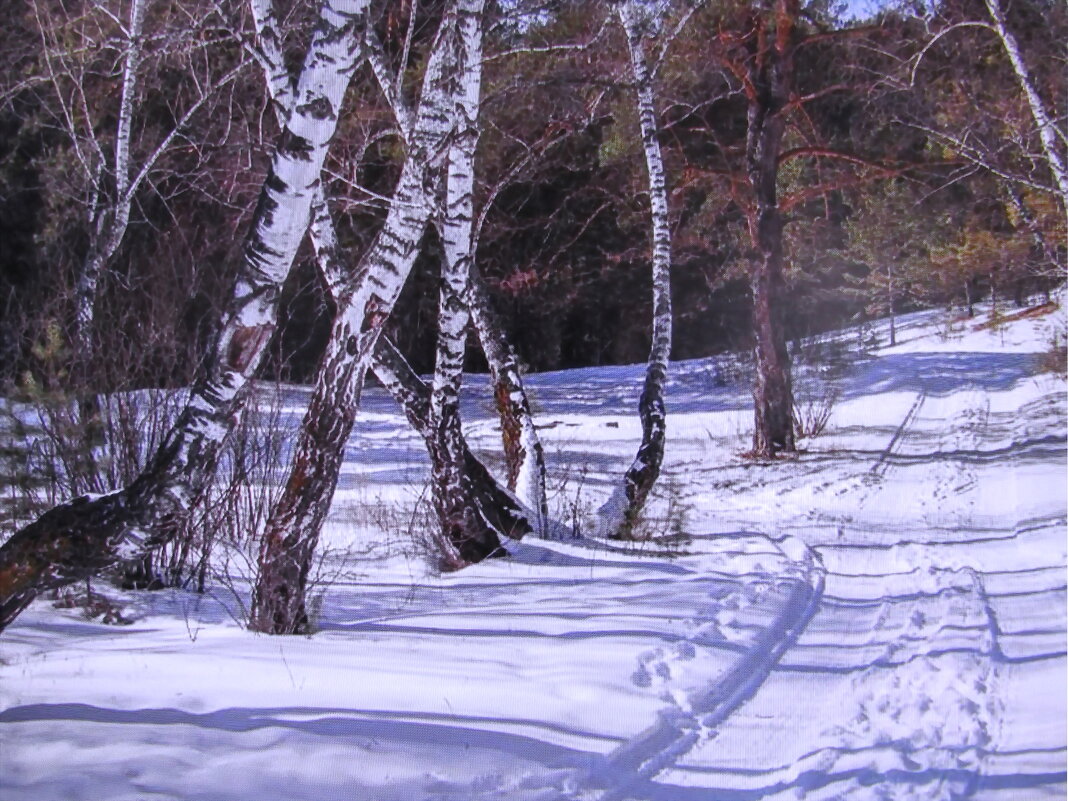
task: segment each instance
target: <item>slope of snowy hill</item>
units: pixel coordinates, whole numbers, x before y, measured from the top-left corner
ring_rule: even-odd
[[[1065,381],[1039,371],[1041,354],[1066,321],[1061,309],[986,325],[929,312],[898,320],[898,345],[886,348],[886,326],[824,338],[822,361],[798,367],[799,393],[813,415],[834,395],[826,430],[793,459],[758,464],[744,458],[751,424],[744,365],[725,357],[673,365],[666,465],[644,528],[654,540],[629,546],[591,540],[595,511],[633,455],[641,432],[635,413],[641,367],[584,369],[529,377],[548,457],[554,516],[565,539],[510,544],[510,555],[450,575],[434,575],[413,543],[422,529],[426,468],[422,445],[384,395],[369,389],[328,527],[315,599],[319,630],[313,637],[271,638],[240,628],[249,570],[239,550],[221,551],[211,592],[109,593],[124,603],[131,626],[107,626],[41,600],[0,637],[0,796],[4,801],[190,799],[526,800],[575,799],[1063,799],[1066,791],[1066,516],[1068,509]],[[492,461],[498,435],[478,376],[470,378],[466,406],[470,440]],[[282,419],[296,425],[305,391],[292,389]]]

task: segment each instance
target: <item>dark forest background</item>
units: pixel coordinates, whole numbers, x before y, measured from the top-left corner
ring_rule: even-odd
[[[1062,281],[1066,224],[1022,93],[998,40],[985,28],[961,23],[987,19],[983,0],[948,0],[932,8],[894,7],[860,20],[823,1],[804,5],[805,42],[793,64],[794,99],[780,163],[779,202],[785,214],[787,334],[791,340],[842,325],[937,304],[962,308],[989,295],[1017,303]],[[478,264],[520,356],[532,371],[644,361],[649,351],[651,309],[646,181],[621,37],[598,2],[551,2],[515,21],[515,3],[497,7],[488,40],[480,154]],[[113,21],[87,0],[14,0],[0,9],[0,380],[6,387],[63,381],[77,272],[92,241],[93,209],[101,190],[79,165],[77,131],[89,131],[106,147],[114,134],[122,52]],[[100,388],[184,385],[198,367],[228,293],[277,132],[261,73],[250,65],[193,111],[136,194],[128,230],[103,279],[94,344]],[[669,185],[673,236],[674,359],[692,358],[750,346],[750,190],[744,179],[747,104],[736,77],[730,43],[757,4],[722,0],[702,6],[667,46],[656,82]],[[249,23],[243,3],[159,0],[151,5],[133,135],[133,160],[146,157],[192,107],[196,92],[246,59]],[[343,243],[357,253],[373,236],[398,173],[399,146],[372,80],[356,78],[330,159],[330,195]],[[330,311],[308,244],[290,280],[265,376],[303,383],[311,379],[329,331]],[[1068,13],[1062,0],[1014,0],[1005,7],[1037,84],[1063,131]],[[392,336],[418,371],[433,369],[439,245],[431,233],[390,325]],[[288,59],[299,65],[311,13],[306,3],[282,3]],[[377,22],[386,46],[400,47],[411,6],[398,1]],[[417,30],[434,31],[439,2],[422,2],[416,10]],[[470,369],[485,368],[477,346],[470,349]]]

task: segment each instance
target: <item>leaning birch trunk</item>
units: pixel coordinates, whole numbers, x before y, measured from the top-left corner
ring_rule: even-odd
[[[283,131],[253,219],[240,273],[213,349],[211,364],[192,389],[190,399],[165,441],[141,475],[127,488],[99,497],[81,497],[53,509],[19,531],[0,548],[0,631],[5,627],[41,592],[88,577],[110,566],[139,557],[173,537],[189,507],[213,476],[219,453],[243,411],[250,380],[259,365],[275,326],[279,293],[307,227],[312,194],[318,181],[329,142],[335,132],[339,109],[359,51],[359,30],[368,0],[324,0],[317,29],[296,89],[299,99]]]
[[[375,375],[389,393],[400,405],[413,428],[421,433],[429,447],[434,435],[430,418],[431,391],[405,360],[403,355],[384,337],[376,348],[373,364]],[[483,464],[463,443],[462,451],[465,479],[471,487],[469,501],[485,521],[481,524],[498,531],[521,531],[528,527],[527,512],[515,497],[499,485]]]
[[[433,207],[432,186],[441,167],[437,163],[451,129],[460,45],[457,34],[457,17],[475,0],[459,0],[448,7],[437,33],[424,77],[419,108],[408,145],[408,153],[386,221],[360,265],[355,282],[342,293],[328,345],[318,372],[315,386],[289,475],[273,508],[265,530],[259,581],[253,604],[251,628],[279,634],[305,631],[308,623],[303,600],[311,558],[334,493],[345,447],[354,423],[365,373],[385,322],[407,278]]]
[[[993,21],[995,30],[1009,58],[1014,72],[1027,100],[1032,117],[1037,127],[1046,159],[1060,193],[1062,208],[1068,215],[1068,175],[1062,155],[1058,146],[1056,129],[1044,102],[1036,89],[1016,38],[1008,28],[1000,0],[984,0],[989,14]]]
[[[653,321],[652,342],[643,389],[639,402],[639,414],[642,426],[642,440],[635,459],[611,497],[599,510],[601,535],[629,539],[650,491],[658,478],[664,453],[666,430],[665,388],[671,347],[672,325],[670,286],[671,243],[665,173],[658,137],[653,87],[653,76],[644,51],[638,10],[632,0],[627,0],[618,6],[618,14],[626,35],[632,73],[636,88],[638,115],[648,175],[652,225],[652,265]]]

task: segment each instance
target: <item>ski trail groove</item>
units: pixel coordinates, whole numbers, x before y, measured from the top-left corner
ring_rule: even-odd
[[[883,451],[870,470],[870,475],[880,478],[884,477],[890,465],[890,459],[896,446],[913,424],[927,398],[926,390],[922,390],[918,395]]]
[[[715,735],[715,728],[725,722],[733,712],[754,696],[783,655],[797,640],[819,608],[823,592],[825,572],[817,554],[797,539],[788,537],[777,546],[792,563],[791,573],[773,578],[777,586],[788,580],[792,585],[779,615],[763,630],[745,653],[711,687],[687,697],[680,693],[671,693],[674,704],[661,712],[656,724],[617,749],[581,783],[584,787],[600,789],[600,794],[578,794],[572,797],[602,801],[622,801],[704,739]],[[715,621],[708,621],[674,648],[674,659],[690,659],[702,643],[701,632]],[[670,678],[670,659],[664,660],[654,653],[639,669],[640,684],[654,680],[645,667],[653,666],[653,675]]]

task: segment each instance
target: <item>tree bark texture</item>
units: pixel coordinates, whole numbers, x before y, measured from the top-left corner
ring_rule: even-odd
[[[652,341],[642,393],[639,400],[639,414],[642,426],[642,440],[635,458],[613,495],[600,511],[602,533],[613,537],[628,538],[659,475],[665,449],[666,427],[665,391],[672,338],[672,317],[670,283],[671,261],[671,238],[668,215],[668,202],[664,164],[659,142],[652,72],[644,49],[639,6],[632,0],[619,4],[618,14],[626,35],[632,74],[636,88],[638,116],[648,177],[652,230],[652,288],[653,304]]]
[[[508,476],[508,486],[528,508],[532,529],[540,535],[547,534],[548,509],[545,482],[545,466],[543,450],[533,422],[531,406],[522,378],[519,360],[495,312],[479,273],[477,264],[473,259],[470,265],[466,302],[476,334],[487,360],[493,381],[495,400],[502,427],[502,439]],[[400,93],[379,47],[371,43],[368,59],[374,73],[406,139],[412,135],[414,113]],[[473,241],[472,250],[477,252],[477,241]]]
[[[504,532],[511,536],[521,536],[530,526],[526,519],[530,516],[514,496],[501,488],[488,470],[470,451],[461,430],[457,427],[460,478],[475,499],[469,504],[470,514],[481,515],[478,528]],[[371,368],[376,377],[401,408],[412,427],[424,438],[431,460],[436,456],[432,443],[435,431],[431,419],[431,390],[414,371],[388,337],[381,336],[374,352]],[[331,298],[336,298],[346,279],[340,264],[341,252],[325,200],[321,200],[313,206],[312,239],[316,249],[317,262]]]
[[[461,58],[456,70],[461,77],[455,102],[453,135],[449,147],[443,212],[440,227],[444,258],[441,266],[437,348],[430,404],[431,497],[440,528],[437,539],[442,569],[457,569],[488,556],[500,548],[499,532],[487,526],[477,511],[471,483],[465,479],[465,444],[461,426],[459,402],[470,312],[466,300],[473,258],[474,176],[481,88],[482,58],[481,9],[472,4],[457,16]]]
[[[463,445],[462,459],[464,470],[460,480],[466,483],[472,509],[484,518],[484,525],[512,536],[518,536],[529,528],[527,512],[513,495],[499,486],[482,463]],[[411,425],[424,436],[428,444],[436,435],[430,424],[431,393],[429,387],[418,377],[404,358],[388,340],[383,338],[376,349],[373,366],[376,376],[390,393],[401,405]]]
[[[753,455],[761,459],[796,451],[791,372],[783,319],[783,217],[777,201],[778,162],[785,125],[785,108],[789,98],[794,38],[793,23],[797,16],[796,0],[779,0],[776,4],[776,24],[773,30],[768,29],[766,20],[760,19],[755,52],[750,61],[746,153],[746,171],[755,201],[749,224],[755,254],[751,277],[756,370],[753,392],[755,412],[754,417]]]
[[[39,593],[95,574],[107,566],[137,558],[175,535],[186,512],[213,476],[219,452],[242,414],[250,380],[260,363],[276,322],[279,292],[306,229],[313,190],[318,183],[328,144],[337,126],[338,112],[359,53],[366,0],[326,0],[296,88],[297,100],[282,134],[254,216],[241,269],[204,376],[195,383],[186,407],[145,470],[130,486],[101,497],[76,499],[53,509],[15,534],[0,550],[0,631]]]
[[[508,341],[476,265],[472,263],[468,287],[468,303],[473,324],[489,366],[494,386],[494,398],[502,428],[502,437],[507,473],[508,486],[531,511],[533,531],[539,536],[546,536],[548,532],[548,508],[546,486],[544,450],[535,428],[529,398],[524,386],[518,356]]]
[[[408,276],[435,202],[436,185],[440,183],[440,163],[452,127],[462,44],[458,36],[458,19],[468,6],[482,7],[476,0],[457,0],[447,8],[434,42],[424,76],[419,106],[408,143],[408,152],[387,219],[350,283],[339,295],[337,312],[287,480],[270,514],[263,537],[259,578],[253,604],[251,627],[275,634],[300,633],[308,627],[303,598],[311,559],[333,497],[345,447],[355,420],[363,381],[384,324]]]

